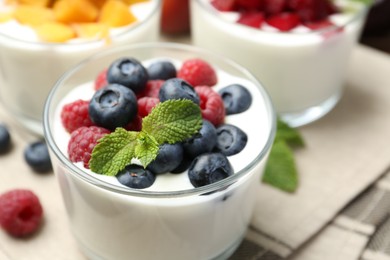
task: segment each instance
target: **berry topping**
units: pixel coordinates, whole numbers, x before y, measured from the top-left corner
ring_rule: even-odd
[[[262,1],[260,0],[236,0],[236,3],[239,8],[250,9],[260,9],[260,8],[262,5]]]
[[[141,166],[133,164],[129,164],[131,165],[128,165],[121,171],[116,175],[116,177],[120,183],[128,187],[138,189],[142,189],[150,187],[154,182],[156,177],[155,176],[152,172],[147,169],[146,169]]]
[[[215,71],[211,65],[205,61],[201,59],[189,59],[184,62],[178,72],[178,76],[176,77],[183,79],[193,86],[205,85],[208,86],[214,86],[217,82],[217,76]]]
[[[169,172],[173,170],[179,166],[183,158],[183,148],[181,143],[176,143],[174,144],[166,144],[160,145],[157,157],[147,166],[147,169],[151,171],[156,174],[160,174]]]
[[[235,8],[235,0],[212,0],[211,4],[218,10],[221,11],[233,11]]]
[[[216,150],[222,153],[227,156],[230,156],[238,153],[242,151],[246,145],[248,138],[245,132],[236,126],[228,124],[220,125],[216,130],[217,134],[217,139]]]
[[[138,98],[137,104],[138,102],[138,115],[142,118],[148,115],[151,111],[160,101],[158,98],[152,97],[143,97],[139,99]]]
[[[179,78],[175,78],[165,81],[164,83],[161,87],[159,93],[159,98],[161,102],[172,99],[187,99],[192,100],[195,104],[200,104],[199,96],[198,95],[190,84],[184,80]]]
[[[288,0],[263,0],[264,8],[264,12],[268,15],[274,15],[283,12],[283,11],[287,6],[287,4]]]
[[[251,27],[258,28],[261,26],[264,20],[264,16],[262,12],[241,12],[240,15],[239,20],[238,18],[237,23],[243,24]]]
[[[304,22],[310,22],[322,20],[326,18],[331,14],[335,12],[337,8],[328,0],[289,0],[289,6],[300,18]]]
[[[19,189],[15,189],[2,194],[0,197],[0,224],[3,229],[11,235],[17,237],[21,237],[30,235],[37,231],[42,221],[43,213],[43,209],[40,202],[38,197],[30,190]]]
[[[47,146],[45,142],[43,141],[39,141],[28,144],[24,151],[24,156],[25,160],[30,167],[35,171],[41,173],[47,172],[52,170],[52,166]]]
[[[223,101],[221,96],[217,92],[210,88],[206,86],[198,86],[194,88],[196,92],[200,98],[200,105],[202,116],[205,119],[211,122],[215,127],[223,123],[225,118],[225,109]]]
[[[3,153],[7,152],[10,149],[11,145],[11,136],[9,132],[7,127],[3,124],[0,124],[0,154]]]
[[[90,102],[89,107],[89,114],[91,119],[96,125],[112,130],[118,127],[123,127],[133,120],[137,113],[137,100],[134,92],[130,89],[118,84],[111,84],[107,86],[95,92],[95,93]]]
[[[138,93],[137,94],[137,98],[140,98],[145,96],[150,97],[154,97],[158,98],[159,96],[159,92],[161,87],[164,83],[166,81],[162,80],[149,80],[146,85],[145,89],[142,92]]]
[[[202,128],[200,129],[199,134],[196,135],[183,143],[183,147],[186,154],[193,158],[203,153],[211,152],[215,146],[217,138],[216,129],[213,124],[206,120],[203,120]]]
[[[108,85],[107,78],[107,73],[108,69],[106,68],[98,74],[98,75],[95,79],[94,84],[94,88],[95,90],[99,90],[101,88],[106,87],[104,86]]]
[[[63,125],[66,130],[70,133],[76,129],[83,126],[90,126],[94,125],[94,124],[90,118],[89,113],[89,101],[79,100],[75,101],[65,105],[62,109],[61,114],[61,120]]]
[[[142,117],[137,114],[133,120],[128,124],[124,127],[124,128],[129,131],[141,131],[142,127]]]
[[[159,61],[152,63],[147,69],[147,71],[149,76],[149,80],[166,80],[171,78],[175,78],[177,73],[175,66],[169,61]]]
[[[136,93],[142,91],[145,87],[148,80],[148,75],[147,71],[141,63],[137,60],[133,58],[120,58],[111,64],[108,69],[107,75],[107,79],[109,83],[116,83],[122,85],[131,89]]]
[[[68,145],[68,152],[70,161],[75,162],[83,162],[84,168],[89,168],[89,162],[93,148],[96,146],[98,140],[104,136],[110,133],[110,131],[104,128],[95,126],[89,127],[81,127],[72,132]]]
[[[297,14],[285,12],[286,13],[282,13],[274,15],[267,19],[267,23],[272,26],[280,30],[281,31],[289,31],[294,28],[300,24],[300,19],[298,15]]]
[[[218,91],[219,95],[222,97],[224,104],[226,114],[228,115],[240,113],[246,111],[250,106],[252,102],[252,97],[250,93],[246,88],[241,85],[237,84],[233,84],[223,88]]]
[[[228,177],[234,173],[233,169],[231,165],[226,156],[221,153],[206,153],[196,157],[191,164],[188,170],[188,174],[190,181],[194,187],[199,187],[203,186],[219,181]]]
[[[329,20],[327,19],[323,20],[314,22],[308,22],[304,24],[307,27],[313,30],[318,30],[326,28],[329,28],[335,25]]]

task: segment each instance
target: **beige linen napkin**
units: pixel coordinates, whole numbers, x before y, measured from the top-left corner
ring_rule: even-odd
[[[300,130],[306,142],[306,147],[296,151],[297,166],[300,174],[300,186],[295,194],[285,193],[267,185],[262,185],[258,190],[258,198],[252,225],[247,238],[278,255],[284,257],[289,255],[312,237],[337,215],[337,213],[355,197],[383,174],[390,164],[390,57],[366,47],[360,46],[354,50],[349,67],[347,85],[345,92],[340,102],[334,110],[324,118]]]

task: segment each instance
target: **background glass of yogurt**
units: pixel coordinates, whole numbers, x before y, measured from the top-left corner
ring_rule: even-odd
[[[104,49],[120,45],[141,42],[154,41],[158,40],[160,25],[161,1],[157,0],[136,4],[132,10],[134,15],[138,18],[137,22],[125,27],[110,29],[110,43],[105,39],[89,41],[74,40],[66,43],[47,43],[39,41],[31,28],[19,24],[15,21],[0,24],[0,101],[15,119],[28,129],[39,135],[43,135],[42,124],[42,117],[44,102],[51,88],[62,74],[83,59]]]
[[[234,23],[238,17],[234,15],[220,12],[211,6],[209,0],[193,0],[191,4],[191,31],[194,44],[224,55],[243,65],[262,81],[270,94],[277,111],[281,118],[291,126],[296,127],[315,121],[329,112],[341,98],[345,82],[345,73],[350,53],[357,41],[366,17],[367,7],[357,1],[335,1],[339,3],[351,5],[355,11],[333,15],[329,18],[336,25],[319,31],[297,30],[293,32],[279,32],[265,31]]]
[[[44,110],[44,133],[49,146],[52,161],[69,217],[71,229],[83,252],[93,259],[226,259],[239,245],[249,224],[255,200],[255,191],[259,186],[265,162],[275,134],[275,113],[269,97],[260,83],[245,69],[231,61],[195,47],[170,43],[145,43],[108,50],[84,61],[66,73],[57,83],[49,95]],[[188,178],[185,172],[180,175],[167,173],[156,178],[164,178],[169,187],[164,188],[164,184],[160,185],[161,190],[143,190],[131,189],[118,184],[115,177],[97,175],[89,172],[83,168],[69,161],[67,155],[67,142],[70,136],[64,130],[60,122],[59,114],[65,100],[82,86],[94,79],[98,73],[114,60],[125,56],[135,58],[142,62],[156,58],[168,58],[175,61],[182,61],[189,58],[202,58],[214,66],[219,72],[223,71],[233,77],[247,83],[253,97],[252,105],[243,117],[236,115],[226,119],[228,124],[236,120],[240,128],[247,132],[248,143],[244,150],[237,155],[228,157],[236,173],[220,182],[197,188],[189,187],[179,187],[182,182],[175,178]],[[259,126],[253,128],[253,121]]]

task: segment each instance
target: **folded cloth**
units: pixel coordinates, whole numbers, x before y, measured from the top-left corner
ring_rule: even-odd
[[[300,129],[306,143],[306,147],[295,151],[298,169],[300,176],[300,185],[296,192],[292,194],[287,193],[262,183],[257,192],[258,199],[250,229],[246,239],[259,246],[254,253],[260,255],[265,254],[264,258],[257,257],[253,259],[272,259],[266,257],[270,254],[275,254],[281,257],[289,256],[322,229],[350,202],[359,194],[386,172],[390,164],[390,87],[390,78],[388,74],[390,70],[390,56],[366,47],[359,46],[354,49],[347,76],[347,85],[344,95],[336,108],[323,118],[316,122]],[[335,227],[326,230],[330,235],[335,234]],[[365,240],[356,238],[358,244]]]

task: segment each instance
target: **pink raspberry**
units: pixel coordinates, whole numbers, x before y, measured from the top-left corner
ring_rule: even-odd
[[[94,89],[97,90],[107,85],[108,84],[107,79],[107,73],[108,69],[106,68],[102,71],[101,71],[95,79],[94,84]]]
[[[82,162],[85,168],[89,169],[89,161],[91,157],[92,151],[100,139],[105,135],[110,133],[110,131],[104,128],[96,126],[91,126],[89,127],[81,127],[72,132],[68,145],[68,152],[70,161],[75,162]]]
[[[38,198],[32,191],[23,189],[14,189],[2,194],[0,197],[0,224],[3,229],[11,235],[16,237],[20,237],[29,235],[37,231],[40,226],[43,215],[43,209],[40,202]]]
[[[285,12],[286,13],[282,13],[274,15],[267,19],[267,23],[272,26],[279,29],[281,31],[289,31],[291,30],[300,24],[300,19],[298,15],[297,14]]]
[[[214,69],[210,64],[205,61],[201,59],[189,59],[184,62],[178,72],[177,77],[182,79],[186,81],[193,86],[214,86],[217,82],[217,77],[216,73]]]
[[[246,10],[251,9],[260,9],[262,6],[262,0],[236,0],[236,3],[238,7],[246,9]]]
[[[137,98],[145,97],[153,97],[158,98],[159,96],[159,92],[161,87],[165,81],[163,80],[149,80],[146,85],[145,89],[139,93],[137,94]]]
[[[264,20],[264,16],[263,13],[259,12],[242,12],[240,15],[239,20],[238,18],[237,23],[243,24],[249,26],[256,28],[260,28]]]
[[[139,99],[138,98],[137,104],[138,102],[138,115],[142,118],[148,115],[155,106],[160,102],[158,98],[154,97],[143,97]]]
[[[235,10],[235,0],[212,0],[211,4],[218,10],[221,11],[231,11]]]
[[[78,128],[84,126],[88,127],[94,125],[95,125],[91,120],[89,116],[88,108],[89,106],[89,101],[79,100],[77,100],[73,102],[65,105],[62,109],[61,113],[61,117],[62,123],[65,129],[70,133],[77,129]]]
[[[200,105],[202,116],[205,119],[211,122],[215,127],[223,123],[225,118],[225,109],[223,100],[221,96],[215,91],[213,89],[206,86],[199,86],[195,87],[195,92],[199,95],[200,101]]]

